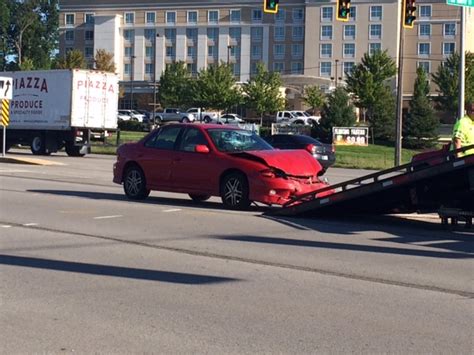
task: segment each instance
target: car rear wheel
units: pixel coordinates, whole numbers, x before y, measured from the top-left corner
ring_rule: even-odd
[[[211,196],[209,195],[205,195],[189,194],[190,198],[194,201],[196,202],[200,202],[208,200]]]
[[[208,124],[209,123],[211,122],[211,118],[207,116],[205,117],[204,118],[204,122]]]
[[[181,121],[183,123],[189,123],[190,121],[188,117],[183,117]]]
[[[246,178],[243,174],[239,173],[232,173],[226,176],[225,176],[221,183],[220,188],[220,193],[223,204],[227,207],[233,209],[242,210],[247,209],[250,205],[249,194],[249,190],[248,183]]]
[[[125,171],[124,178],[124,191],[126,195],[129,199],[136,200],[140,200],[144,199],[149,196],[150,191],[146,187],[146,179],[144,174],[142,170],[137,166],[132,166]]]
[[[46,148],[45,143],[46,143],[43,135],[36,135],[38,136],[34,136],[32,140],[30,145],[32,153],[35,155],[49,155],[46,150]]]

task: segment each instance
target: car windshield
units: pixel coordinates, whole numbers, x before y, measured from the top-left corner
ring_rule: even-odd
[[[239,152],[244,151],[267,150],[272,150],[274,148],[256,134],[250,131],[245,130],[227,129],[207,129],[208,132],[214,144],[220,152]]]
[[[307,117],[311,117],[311,115],[306,112],[303,112],[303,115]]]

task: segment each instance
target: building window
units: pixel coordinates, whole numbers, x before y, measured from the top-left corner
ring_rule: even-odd
[[[302,75],[303,73],[303,63],[301,62],[292,62],[291,65],[291,74],[296,75]]]
[[[275,44],[274,47],[274,56],[276,59],[280,59],[284,58],[285,54],[285,45],[283,44]]]
[[[419,17],[422,18],[431,18],[431,5],[420,5],[419,8]]]
[[[167,28],[169,29],[165,29],[165,38],[168,43],[174,43],[176,40],[176,29],[171,29]]]
[[[258,42],[262,41],[263,37],[263,28],[259,27],[252,27],[251,30],[251,37],[252,41],[257,42]]]
[[[444,26],[444,36],[447,37],[454,37],[456,34],[456,24],[454,23],[445,23]]]
[[[331,58],[332,56],[332,44],[328,43],[322,43],[324,44],[320,44],[320,57],[323,58]]]
[[[356,17],[357,11],[355,6],[351,6],[349,9],[349,21],[356,21]]]
[[[333,18],[333,8],[331,7],[322,7],[321,10],[321,22],[332,22]]]
[[[231,46],[230,49],[230,56],[234,57],[232,58],[236,58],[240,57],[240,46],[234,45],[236,46]]]
[[[88,58],[93,58],[94,54],[94,50],[93,47],[85,47],[85,57]]]
[[[274,72],[282,73],[284,70],[284,63],[282,62],[274,62],[273,68],[274,70]]]
[[[443,43],[443,55],[448,56],[454,54],[455,50],[455,43],[453,42],[445,42],[447,43]]]
[[[68,42],[73,42],[74,40],[74,30],[66,30],[65,33],[65,41]]]
[[[370,6],[370,21],[381,21],[382,19],[382,6],[376,5],[378,6]]]
[[[166,24],[171,25],[175,25],[176,21],[176,12],[174,11],[166,11]]]
[[[345,76],[351,75],[354,69],[355,65],[355,63],[353,62],[344,62],[343,65],[343,72]]]
[[[156,36],[156,30],[154,29],[145,29],[144,32],[144,36],[147,42],[148,41],[154,41],[154,40]]]
[[[369,43],[369,54],[372,55],[377,52],[380,51],[381,51],[381,43],[377,43],[379,42],[375,43]]]
[[[251,59],[256,60],[261,59],[262,55],[262,49],[261,45],[256,44],[252,44],[254,45],[251,45]]]
[[[216,42],[218,40],[219,30],[218,28],[208,28],[207,30],[207,34],[208,40]]]
[[[154,67],[153,63],[146,63],[145,66],[145,74],[148,75],[152,75],[154,72]]]
[[[380,24],[371,24],[369,27],[369,38],[372,39],[381,39],[382,35],[382,25]]]
[[[125,24],[134,24],[134,15],[136,15],[132,12],[126,12],[124,15],[124,20]]]
[[[354,58],[355,56],[355,44],[353,43],[344,43],[343,46],[343,57],[346,58]]]
[[[332,25],[324,25],[322,26],[321,27],[321,40],[332,40]]]
[[[240,76],[240,64],[238,63],[233,63],[232,66],[233,75],[237,77]]]
[[[186,31],[186,35],[187,41],[191,41],[192,42],[197,41],[198,36],[198,32],[197,28],[187,28]]]
[[[431,72],[430,69],[430,61],[419,61],[418,63],[418,67],[422,68],[423,69],[425,73],[429,73]]]
[[[232,27],[230,28],[229,29],[229,34],[230,40],[234,42],[239,42],[241,37],[241,28],[239,27]]]
[[[124,66],[124,73],[126,76],[130,76],[131,74],[131,64],[129,63],[125,63]]]
[[[208,23],[213,24],[218,24],[219,20],[219,11],[217,10],[209,10],[208,13]]]
[[[343,38],[347,40],[355,40],[356,32],[356,26],[354,25],[344,25],[344,31]]]
[[[278,23],[284,22],[286,17],[286,13],[284,9],[279,9],[277,13],[274,16],[275,22],[280,22]]]
[[[156,13],[154,12],[146,12],[146,23],[149,24],[154,24],[156,21]]]
[[[217,57],[217,46],[213,45],[209,45],[211,46],[208,46],[208,56],[211,57]]]
[[[197,57],[196,56],[196,47],[194,46],[188,46],[187,49],[187,56],[191,58]]]
[[[67,14],[65,14],[65,22],[66,26],[74,26],[75,22],[75,14],[69,13]]]
[[[197,64],[195,63],[189,63],[187,64],[187,68],[188,74],[189,72],[192,76],[196,76],[197,74]]]
[[[146,46],[145,49],[145,56],[148,58],[153,58],[154,56],[154,47],[152,46]]]
[[[294,22],[302,22],[304,19],[304,12],[303,8],[294,8],[292,13],[293,21]]]
[[[292,44],[291,47],[291,54],[293,58],[302,58],[303,56],[303,45],[301,44]]]
[[[260,9],[253,9],[252,12],[252,22],[261,22],[263,17],[262,10]]]
[[[419,37],[421,37],[426,38],[431,36],[431,24],[424,23],[420,23],[419,26]]]
[[[304,27],[302,26],[293,26],[292,29],[292,38],[294,41],[298,41],[303,40],[304,34]]]
[[[170,58],[174,58],[175,56],[175,47],[171,46],[167,46],[169,47],[166,47],[166,57]]]
[[[85,41],[93,41],[94,39],[94,31],[89,30],[85,30],[87,31],[84,31],[84,37]]]
[[[258,62],[252,62],[251,65],[251,75],[256,75],[257,73],[257,66]]]
[[[126,41],[131,42],[135,36],[135,31],[133,30],[123,30],[123,39]]]
[[[188,11],[187,14],[187,20],[188,24],[197,24],[198,20],[198,12],[196,11]]]
[[[275,41],[283,41],[285,38],[285,27],[283,26],[275,26],[274,29],[274,37]]]
[[[332,71],[332,63],[330,62],[320,62],[320,76],[323,77],[331,77]]]
[[[241,19],[241,11],[239,10],[230,10],[230,22],[233,23],[240,23]]]
[[[430,55],[430,43],[419,43],[418,46],[418,55],[421,56],[426,56]]]
[[[124,47],[124,57],[127,58],[131,58],[133,54],[133,47]]]
[[[85,16],[85,23],[89,25],[95,24],[94,23],[94,13],[86,13]]]

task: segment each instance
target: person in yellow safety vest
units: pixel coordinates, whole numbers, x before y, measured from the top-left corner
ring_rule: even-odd
[[[474,144],[474,103],[468,103],[466,106],[466,115],[457,121],[454,126],[452,139],[453,143],[452,148],[457,149],[468,146]],[[474,154],[474,147],[468,150],[457,154],[459,157],[467,155]]]

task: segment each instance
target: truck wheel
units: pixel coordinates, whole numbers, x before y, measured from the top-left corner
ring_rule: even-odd
[[[207,117],[204,117],[204,122],[207,123],[207,124],[211,122],[211,118],[209,116],[205,116]]]
[[[247,209],[250,205],[251,201],[249,199],[249,190],[248,183],[246,178],[243,174],[239,173],[231,173],[223,178],[220,185],[220,193],[223,204],[230,209],[243,210]]]
[[[82,153],[80,153],[82,147],[78,146],[74,146],[73,144],[69,143],[68,142],[65,146],[65,149],[68,156],[78,157],[82,157],[86,155]]]
[[[160,118],[159,116],[155,118],[155,124],[158,125],[162,125],[163,122],[161,116]]]
[[[190,121],[188,117],[183,117],[181,121],[183,123],[189,123]]]
[[[126,195],[129,199],[136,200],[142,200],[149,196],[150,190],[146,188],[146,179],[144,174],[142,170],[137,166],[130,166],[126,171],[123,178],[123,182],[124,191]]]
[[[40,135],[34,136],[32,140],[30,145],[32,153],[35,155],[48,155],[50,154],[46,152],[45,145],[45,141],[43,136]]]

